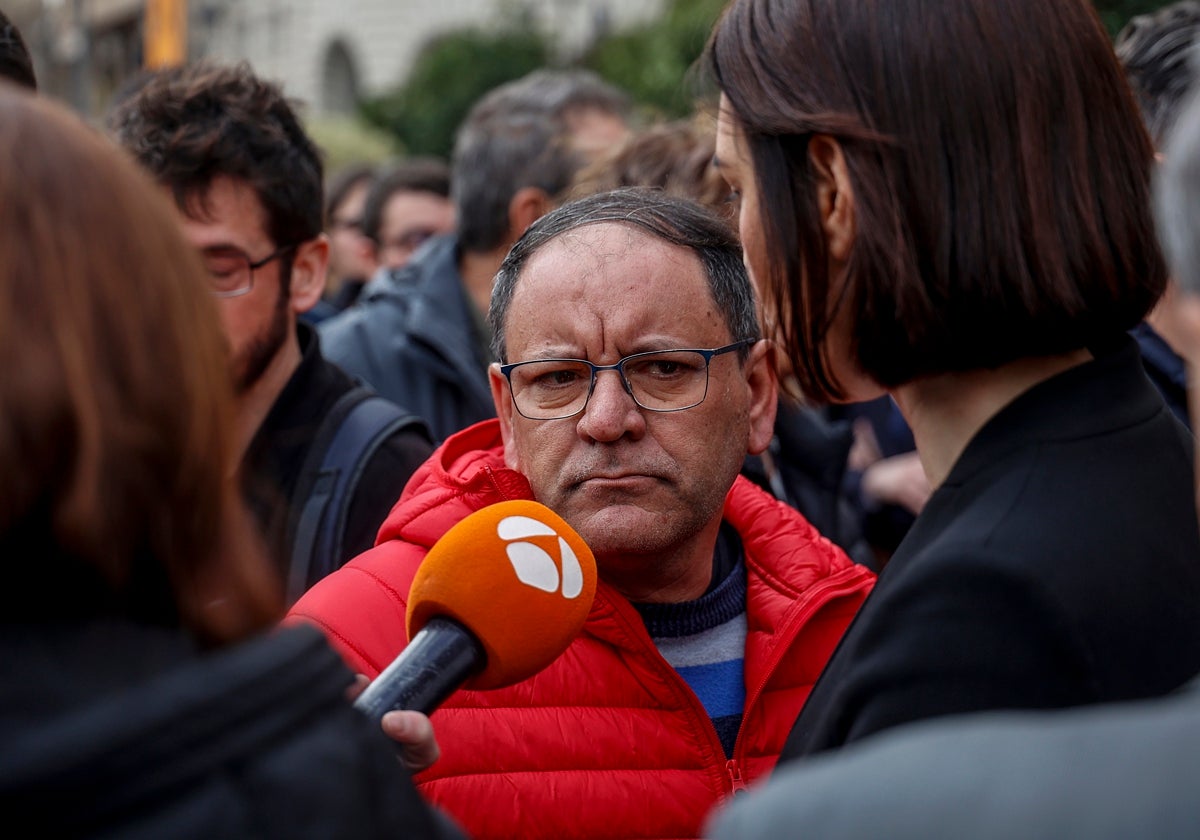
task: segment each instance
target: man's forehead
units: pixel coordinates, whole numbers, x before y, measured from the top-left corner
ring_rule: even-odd
[[[628,341],[631,336],[660,336],[662,344],[671,344],[670,336],[692,336],[702,324],[724,321],[715,315],[715,306],[701,261],[691,250],[666,241],[625,222],[601,222],[573,229],[544,244],[527,262],[514,289],[512,309],[518,318],[507,322],[514,344],[539,343],[551,333],[558,335],[602,334]]]
[[[249,239],[258,239],[269,235],[267,229],[267,212],[257,193],[248,182],[221,175],[206,183],[191,187],[181,194],[168,185],[162,186],[173,198],[186,226],[194,228],[199,226],[227,228]]]

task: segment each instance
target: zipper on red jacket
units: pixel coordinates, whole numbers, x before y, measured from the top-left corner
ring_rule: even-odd
[[[730,779],[731,787],[731,794],[735,796],[745,792],[747,789],[742,777],[740,767],[736,759],[729,759],[726,763],[726,768]]]
[[[804,624],[822,607],[828,605],[833,599],[854,595],[863,585],[853,567],[831,578],[825,578],[809,587],[805,594],[805,602],[793,617],[785,631],[780,634],[771,657],[766,661],[761,677],[746,695],[743,720],[735,740],[733,758],[726,763],[731,775],[735,770],[738,774],[734,784],[733,793],[745,788],[740,775],[740,767],[737,758],[741,753],[743,744],[742,733],[746,726],[752,710],[757,711],[760,697],[782,659],[786,656]]]

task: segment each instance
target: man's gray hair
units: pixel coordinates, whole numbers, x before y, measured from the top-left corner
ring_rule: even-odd
[[[1155,173],[1154,192],[1156,219],[1160,240],[1176,282],[1183,291],[1200,295],[1200,89],[1189,96],[1165,145],[1164,156]]]
[[[565,233],[587,225],[612,222],[631,226],[671,244],[694,251],[703,267],[712,296],[726,323],[733,340],[760,339],[761,332],[755,295],[742,258],[742,250],[734,232],[726,220],[692,200],[670,196],[658,188],[630,187],[599,193],[566,203],[537,220],[513,246],[496,275],[488,317],[493,333],[492,356],[503,363],[507,363],[505,320],[520,275],[530,258],[550,242]],[[739,356],[744,359],[747,351],[743,350]]]
[[[541,69],[491,90],[474,105],[457,132],[453,154],[451,196],[456,208],[458,237],[464,251],[481,252],[501,245],[507,232],[509,203],[518,190],[529,186],[540,188],[553,198],[565,189],[584,162],[571,146],[571,118],[580,111],[595,110],[626,119],[631,105],[628,96],[590,71]]]

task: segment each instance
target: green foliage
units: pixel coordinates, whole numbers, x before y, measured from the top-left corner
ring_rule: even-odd
[[[326,173],[334,172],[349,164],[361,162],[383,162],[398,154],[397,138],[391,133],[365,123],[359,119],[340,117],[307,118],[305,129],[323,152]]]
[[[1115,37],[1122,27],[1134,16],[1150,12],[1169,4],[1160,0],[1093,0],[1094,5],[1111,36]]]
[[[690,69],[702,52],[710,32],[726,0],[674,0],[661,20],[648,25],[612,36],[599,42],[584,59],[583,63],[631,94],[639,106],[655,115],[667,117],[685,116],[694,110],[694,96],[687,79]]]
[[[363,104],[362,112],[367,121],[393,133],[410,155],[433,155],[445,158],[450,156],[455,130],[473,103],[488,90],[545,65],[549,57],[549,49],[541,37],[530,31],[487,33],[477,30],[461,30],[433,39],[419,52],[405,86]]]
[[[530,26],[490,34],[476,29],[459,30],[430,41],[421,51],[404,86],[363,104],[362,113],[368,122],[396,136],[403,152],[449,157],[456,128],[474,102],[491,88],[551,63],[552,49]],[[688,76],[727,0],[671,0],[664,15],[657,21],[601,39],[579,62],[631,94],[637,108],[649,117],[677,118],[694,112],[697,95]],[[1163,0],[1092,0],[1113,37],[1131,17],[1168,5]]]

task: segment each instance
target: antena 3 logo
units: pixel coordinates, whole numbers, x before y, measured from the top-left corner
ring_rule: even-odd
[[[551,526],[531,517],[515,515],[503,518],[496,524],[497,536],[506,543],[506,553],[519,581],[524,584],[546,592],[561,591],[562,596],[569,601],[577,597],[582,593],[584,581],[581,565],[575,553],[566,541]],[[561,577],[558,563],[541,547],[527,540],[532,537],[556,537],[561,563]]]

